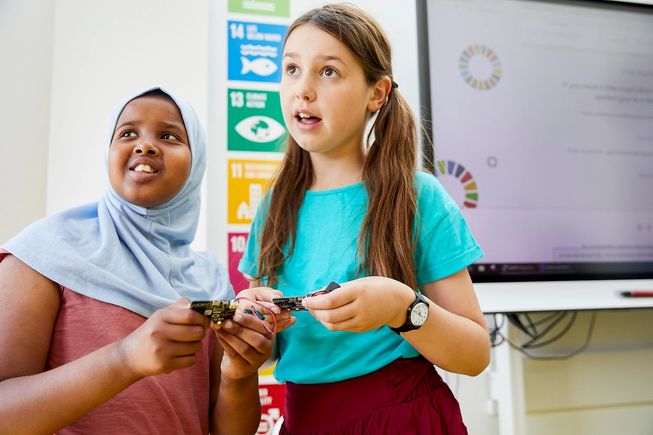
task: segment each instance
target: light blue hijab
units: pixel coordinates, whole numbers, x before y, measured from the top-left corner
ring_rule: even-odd
[[[225,269],[210,253],[191,251],[190,244],[196,233],[200,212],[201,184],[206,165],[206,138],[197,116],[192,107],[170,92],[161,88],[152,88],[128,98],[119,106],[111,118],[109,144],[119,116],[128,102],[150,91],[159,89],[172,98],[180,110],[189,140],[192,158],[190,174],[184,186],[175,196],[160,206],[145,208],[128,203],[115,192],[109,183],[104,196],[99,202],[71,209],[35,222],[2,247],[41,274],[55,282],[76,292],[98,300],[120,306],[146,317],[182,297],[192,300],[229,299],[235,297]]]

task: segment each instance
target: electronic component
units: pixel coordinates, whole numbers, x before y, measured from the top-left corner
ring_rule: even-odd
[[[271,301],[281,309],[285,309],[293,311],[301,311],[306,309],[301,302],[305,297],[310,297],[328,293],[335,289],[340,287],[340,285],[332,281],[325,289],[314,292],[309,294],[305,296],[291,297],[287,297],[275,298]]]
[[[238,306],[237,302],[233,300],[222,301],[218,300],[211,300],[209,301],[195,301],[191,302],[190,308],[210,318],[215,324],[220,325],[224,320],[231,319],[235,313]]]
[[[261,320],[265,320],[265,316],[260,311],[256,310],[254,306],[252,306],[249,308],[244,310],[243,312],[246,314],[254,315],[260,319]]]

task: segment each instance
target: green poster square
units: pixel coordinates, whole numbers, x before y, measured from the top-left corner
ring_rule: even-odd
[[[286,17],[290,17],[290,0],[228,0],[228,12],[248,14],[249,15],[258,15],[269,16]]]
[[[279,152],[284,150],[287,139],[287,132],[283,118],[278,92],[272,91],[245,89],[227,89],[227,120],[228,132],[227,137],[228,151],[246,151]]]

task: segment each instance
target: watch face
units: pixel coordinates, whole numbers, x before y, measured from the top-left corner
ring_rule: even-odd
[[[426,321],[428,317],[429,308],[426,303],[421,302],[416,304],[412,310],[410,316],[411,323],[416,326],[422,326]]]

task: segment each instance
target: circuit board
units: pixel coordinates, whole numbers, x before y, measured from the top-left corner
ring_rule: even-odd
[[[238,306],[237,302],[233,300],[224,301],[216,300],[211,300],[207,301],[192,301],[190,308],[197,312],[206,316],[212,320],[215,324],[219,325],[224,321],[232,318],[235,313]]]
[[[306,297],[310,297],[328,293],[335,289],[340,287],[340,285],[332,281],[325,289],[314,292],[304,296],[275,298],[271,301],[281,309],[285,309],[293,311],[302,311],[307,309],[300,302]]]

